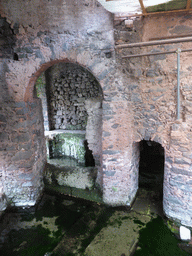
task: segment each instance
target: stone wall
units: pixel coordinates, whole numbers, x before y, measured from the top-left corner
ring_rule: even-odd
[[[102,97],[102,92],[100,86],[97,81],[92,74],[83,68],[78,65],[73,64],[69,63],[60,63],[49,68],[45,73],[47,89],[48,104],[50,125],[50,130],[58,129],[69,130],[85,130],[87,123],[87,113],[85,107],[85,100],[89,98]]]
[[[8,204],[19,206],[27,206],[34,205],[40,194],[43,188],[42,178],[46,157],[44,138],[42,123],[42,116],[38,114],[41,107],[39,99],[38,101],[32,103],[20,102],[8,102],[8,107],[4,102],[2,109],[1,117],[4,121],[4,131],[1,132],[1,159],[2,183],[1,192],[4,194]]]
[[[7,163],[12,161],[12,165],[16,166],[18,158],[11,159],[18,151],[14,148],[15,144],[10,138],[15,134],[11,120],[13,120],[14,106],[4,100],[1,112],[9,121],[9,128],[4,133],[5,150],[3,153],[6,159],[1,165],[3,178],[2,193],[6,193],[8,198],[13,198],[13,203],[26,205],[27,197],[29,204],[35,203],[34,197],[41,193],[40,181],[43,175],[42,171],[46,156],[43,132],[43,123],[42,110],[34,90],[35,84],[40,75],[54,65],[60,63],[70,63],[77,64],[89,71],[95,78],[101,86],[103,94],[103,101],[101,109],[101,102],[95,102],[93,108],[99,124],[94,127],[93,118],[94,114],[89,113],[87,126],[94,128],[94,134],[99,133],[99,138],[94,137],[91,142],[90,133],[86,134],[90,149],[94,148],[93,153],[96,160],[100,165],[100,170],[98,174],[98,182],[103,191],[103,201],[111,205],[130,204],[132,199],[127,200],[129,193],[126,188],[130,185],[129,177],[133,177],[131,166],[132,151],[129,147],[132,134],[131,124],[132,120],[130,105],[127,101],[126,83],[127,77],[119,70],[115,59],[113,29],[113,16],[104,9],[96,0],[64,1],[27,1],[23,2],[2,0],[0,4],[0,14],[8,21],[9,25],[14,31],[16,39],[14,51],[17,55],[18,59],[1,59],[2,66],[1,71],[4,75],[4,80],[7,87],[8,94],[16,106],[21,106],[22,115],[27,118],[27,122],[23,121],[21,115],[16,111],[15,119],[20,120],[19,125],[27,132],[27,138],[19,131],[17,132],[21,139],[18,143],[20,162],[28,162],[30,166],[26,168],[18,166],[17,172],[13,169],[8,169]],[[27,182],[27,172],[28,168],[33,174],[37,173],[33,180],[37,187],[30,186],[34,183]],[[31,143],[30,153],[22,146],[24,137]],[[24,185],[17,189],[17,181],[20,182],[20,178],[15,173],[22,174]],[[26,193],[27,189],[35,194]],[[37,138],[35,131],[39,131]],[[30,160],[35,154],[37,157]],[[16,178],[13,184],[12,177]],[[102,115],[103,122],[100,121]],[[96,142],[98,146],[94,147]],[[134,197],[133,193],[130,198]],[[12,188],[12,192],[8,188]]]
[[[11,28],[9,23],[5,20],[7,19],[0,16],[0,58],[9,58],[14,59],[12,58],[17,58],[16,54],[15,56],[14,53],[14,48],[16,40],[14,32],[14,29]]]
[[[102,88],[103,95],[102,108],[100,100],[87,99],[85,106],[88,115],[86,136],[90,147],[97,162],[101,166],[99,170],[97,180],[103,191],[103,202],[112,205],[130,205],[134,199],[138,186],[138,170],[139,156],[138,143],[142,140],[150,140],[160,143],[164,149],[165,155],[164,186],[164,197],[163,202],[166,215],[188,226],[192,226],[191,158],[191,129],[191,56],[192,52],[182,53],[181,62],[181,119],[176,121],[176,101],[177,69],[176,54],[126,59],[121,59],[124,55],[137,53],[175,50],[179,48],[192,48],[190,42],[181,44],[173,44],[141,48],[114,50],[114,36],[113,17],[96,0],[66,1],[24,1],[19,4],[17,0],[10,1],[2,0],[0,4],[0,14],[9,24],[15,35],[15,41],[12,47],[18,58],[12,56],[1,58],[0,67],[1,105],[0,109],[1,147],[1,174],[0,189],[2,200],[6,197],[9,202],[22,206],[34,204],[42,189],[42,172],[46,157],[44,140],[43,119],[41,105],[35,94],[34,89],[37,78],[52,66],[59,63],[70,63],[77,64],[91,72]],[[159,37],[181,36],[192,31],[192,15],[178,15],[160,16],[134,20],[133,27],[128,27],[122,22],[116,23],[115,30],[115,37],[116,43],[124,43],[150,40]]]
[[[103,195],[106,203],[114,205],[130,205],[134,199],[137,189],[137,181],[136,176],[138,175],[133,167],[132,163],[132,159],[134,158],[132,146],[132,122],[131,107],[126,100],[121,100],[121,102],[113,102],[113,104],[106,102],[103,103],[103,127],[102,144],[103,150],[102,154],[103,162]]]
[[[180,74],[181,82],[180,97],[181,105],[180,112],[181,118],[177,121],[177,54],[150,56],[146,57],[122,59],[122,56],[136,54],[140,54],[150,52],[168,51],[173,50],[176,52],[178,48],[184,49],[191,48],[192,43],[185,43],[171,44],[138,48],[130,48],[117,50],[117,56],[123,72],[131,79],[127,87],[129,98],[132,103],[134,122],[134,134],[133,141],[138,142],[142,140],[149,140],[157,142],[163,146],[165,153],[164,188],[164,197],[163,201],[165,214],[169,217],[179,221],[184,225],[192,226],[191,201],[192,196],[190,187],[192,174],[190,170],[192,165],[191,150],[191,88],[191,52],[185,53],[181,53],[181,69]],[[179,37],[191,33],[192,29],[191,15],[174,15],[164,16],[150,17],[142,19],[135,19],[132,28],[125,26],[124,22],[117,24],[115,32],[116,43],[130,43],[143,41],[156,40],[161,37],[166,38],[178,36]]]

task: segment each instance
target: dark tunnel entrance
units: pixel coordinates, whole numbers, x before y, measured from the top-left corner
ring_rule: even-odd
[[[153,191],[153,193],[157,198],[157,200],[162,200],[163,198],[163,192],[164,170],[164,148],[159,143],[152,141],[142,140],[139,145],[140,149],[140,153],[139,174],[139,188],[142,188],[149,191]]]

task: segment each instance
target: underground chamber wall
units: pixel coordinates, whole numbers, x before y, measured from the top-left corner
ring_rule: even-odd
[[[139,188],[143,188],[147,190],[156,192],[158,196],[162,199],[163,199],[163,193],[164,171],[164,148],[159,143],[152,141],[142,140],[139,144],[140,153],[139,170]]]

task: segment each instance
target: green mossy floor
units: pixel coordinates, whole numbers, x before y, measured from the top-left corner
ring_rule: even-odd
[[[152,208],[153,200],[149,202],[150,192],[142,190],[138,196],[132,209],[124,207],[116,208],[107,207],[101,204],[73,197],[50,194],[44,194],[41,200],[37,206],[27,210],[19,209],[14,209],[14,211],[7,211],[1,220],[1,225],[0,227],[1,235],[0,239],[1,243],[0,256],[17,256],[72,255],[83,255],[91,256],[95,255],[106,256],[136,255],[149,256],[184,256],[191,255],[190,248],[187,243],[182,243],[168,228],[164,219],[157,214]],[[140,200],[146,200],[146,204],[141,205]],[[116,244],[111,252],[111,247],[110,243]],[[188,252],[180,249],[184,247],[188,249]],[[108,250],[106,245],[110,245]]]
[[[164,221],[160,216],[155,217],[157,218],[152,218],[150,222],[148,222],[146,226],[139,231],[139,240],[137,249],[134,255],[137,256],[183,256],[192,255],[186,251],[182,251],[178,246],[178,240],[174,234],[173,236],[173,234],[167,226]]]
[[[82,216],[83,212],[88,206],[79,204],[76,204],[72,201],[48,195],[44,195],[42,199],[37,208],[26,210],[19,209],[12,212],[7,212],[2,221],[4,221],[7,231],[11,230],[10,231],[5,238],[5,242],[2,247],[0,251],[0,255],[4,256],[11,255],[21,255],[26,256],[43,255],[47,252],[51,252],[55,247],[61,239],[65,232],[67,232],[72,225]]]

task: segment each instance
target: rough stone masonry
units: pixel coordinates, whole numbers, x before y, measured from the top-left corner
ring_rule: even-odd
[[[41,102],[37,97],[34,87],[39,76],[48,69],[54,69],[56,64],[65,65],[74,64],[90,72],[101,87],[102,101],[87,99],[84,106],[89,117],[85,129],[89,148],[94,151],[94,146],[97,139],[97,148],[94,154],[100,166],[97,176],[97,182],[103,193],[103,201],[110,205],[130,205],[134,199],[138,186],[139,150],[138,143],[142,140],[151,140],[160,143],[164,149],[165,155],[164,186],[164,195],[163,202],[165,214],[187,226],[192,226],[192,178],[191,153],[192,137],[191,116],[192,112],[191,101],[191,53],[182,53],[181,62],[181,119],[176,121],[176,73],[177,69],[176,54],[128,59],[122,59],[123,55],[136,53],[160,51],[181,48],[191,48],[191,43],[176,44],[132,49],[115,50],[115,44],[131,42],[147,41],[157,37],[175,36],[192,33],[192,21],[190,14],[162,16],[135,19],[131,29],[124,25],[124,21],[114,24],[113,15],[109,13],[95,0],[65,1],[31,0],[21,1],[12,1],[2,0],[0,4],[0,27],[1,31],[0,44],[0,85],[1,89],[0,102],[0,143],[1,147],[0,160],[0,178],[1,210],[5,209],[8,204],[27,206],[35,204],[43,189],[43,184],[42,180],[46,157],[42,108]],[[53,124],[60,129],[63,122],[57,121]],[[94,126],[94,116],[100,117],[99,122]],[[93,134],[91,128],[95,127]]]

